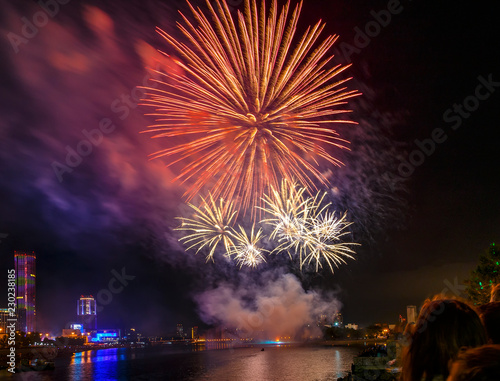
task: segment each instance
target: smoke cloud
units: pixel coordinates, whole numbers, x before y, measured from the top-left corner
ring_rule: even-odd
[[[295,275],[269,271],[262,274],[257,280],[253,277],[241,275],[240,283],[236,288],[233,283],[225,282],[215,288],[198,294],[195,298],[198,304],[201,317],[206,323],[220,325],[235,333],[238,337],[266,339],[274,339],[278,337],[289,336],[296,339],[305,339],[311,336],[317,336],[320,332],[317,323],[321,315],[326,315],[329,319],[342,308],[340,302],[332,295],[322,295],[316,291],[305,291]]]

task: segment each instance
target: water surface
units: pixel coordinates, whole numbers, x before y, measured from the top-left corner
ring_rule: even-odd
[[[314,381],[333,380],[346,375],[351,368],[352,358],[360,352],[361,347],[320,347],[284,345],[268,346],[262,351],[263,346],[203,350],[203,347],[170,345],[159,348],[134,349],[120,348],[95,350],[77,353],[72,358],[59,358],[55,360],[56,369],[51,371],[33,372],[15,375],[11,380],[50,381],[134,380],[173,380],[186,381],[190,380],[223,381],[255,380],[264,381],[284,380],[297,381]]]

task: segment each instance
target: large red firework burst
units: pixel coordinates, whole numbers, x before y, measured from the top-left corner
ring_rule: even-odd
[[[320,42],[319,37],[325,25],[321,21],[306,30],[302,37],[295,39],[298,18],[302,7],[301,1],[290,14],[290,1],[279,12],[276,0],[272,1],[268,10],[262,0],[259,10],[256,1],[246,0],[244,10],[233,18],[226,2],[222,1],[207,2],[208,11],[204,12],[188,3],[194,17],[193,22],[181,13],[184,22],[177,25],[185,37],[178,39],[158,28],[158,33],[176,50],[183,73],[159,73],[158,86],[149,88],[143,104],[153,107],[156,121],[146,132],[154,132],[153,138],[169,138],[168,147],[153,154],[152,158],[169,157],[169,165],[179,163],[183,166],[176,179],[189,184],[185,195],[190,199],[204,188],[216,199],[222,198],[237,203],[239,210],[260,204],[263,193],[271,187],[278,188],[282,178],[314,187],[314,179],[326,185],[327,180],[321,173],[320,164],[322,160],[337,166],[342,164],[329,151],[329,145],[345,149],[347,143],[331,128],[332,123],[354,123],[348,120],[338,119],[337,115],[350,111],[343,108],[348,99],[360,94],[355,90],[347,90],[345,84],[349,79],[335,79],[347,66],[331,65],[332,55],[328,53],[338,36],[333,35]]]

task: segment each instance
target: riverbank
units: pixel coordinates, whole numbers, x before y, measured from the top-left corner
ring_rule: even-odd
[[[329,346],[371,346],[375,345],[386,344],[388,340],[386,339],[345,339],[341,340],[322,340],[317,342],[316,345]]]

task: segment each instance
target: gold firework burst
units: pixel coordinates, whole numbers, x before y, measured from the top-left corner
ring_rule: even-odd
[[[188,204],[195,212],[192,218],[188,218],[178,217],[182,222],[181,226],[174,230],[179,230],[191,232],[179,240],[185,244],[191,245],[186,249],[197,248],[196,253],[204,248],[208,248],[208,253],[206,259],[207,263],[210,260],[214,261],[214,255],[219,243],[222,243],[225,249],[226,255],[230,253],[234,238],[232,226],[234,222],[237,211],[235,210],[232,202],[225,202],[221,198],[218,204],[210,194],[207,200],[201,198],[202,202],[201,209],[192,204]]]

